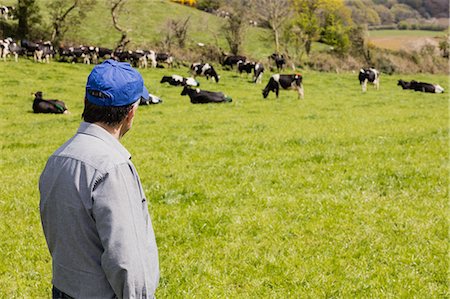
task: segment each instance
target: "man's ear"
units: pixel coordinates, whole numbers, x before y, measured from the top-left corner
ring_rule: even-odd
[[[133,106],[129,111],[127,115],[127,119],[129,120],[133,119],[137,110],[138,106],[137,104],[135,105],[133,105]]]

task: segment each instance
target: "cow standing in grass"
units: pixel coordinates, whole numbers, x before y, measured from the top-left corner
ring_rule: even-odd
[[[262,93],[264,98],[268,98],[267,97],[270,91],[275,92],[277,99],[279,95],[280,86],[284,89],[292,89],[297,90],[298,94],[298,98],[304,99],[304,92],[302,82],[303,78],[301,74],[292,74],[286,75],[274,74],[270,79],[268,83],[264,89]]]
[[[358,77],[362,88],[362,92],[366,92],[367,88],[367,84],[368,82],[374,85],[377,90],[379,90],[379,79],[380,75],[379,71],[373,68],[363,69],[365,68],[361,69]]]
[[[214,79],[216,83],[218,83],[220,78],[220,77],[215,70],[213,66],[207,63],[203,64],[204,63],[195,63],[190,66],[192,76],[193,74],[194,78],[197,76],[205,76],[208,80],[210,77]]]

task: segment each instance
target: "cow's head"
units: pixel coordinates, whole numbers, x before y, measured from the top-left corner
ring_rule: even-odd
[[[38,92],[34,93],[35,98],[38,99],[42,99],[42,97],[43,93],[40,91],[36,91]]]
[[[263,89],[262,92],[263,98],[267,98],[268,95],[270,91],[268,87],[267,87]]]
[[[182,96],[183,94],[183,96],[187,94],[188,94],[188,92],[189,88],[185,85],[181,93]]]

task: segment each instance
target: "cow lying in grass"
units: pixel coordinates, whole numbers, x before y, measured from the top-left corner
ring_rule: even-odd
[[[437,84],[435,84],[420,82],[413,80],[409,82],[401,80],[398,80],[398,84],[397,85],[402,87],[404,89],[411,89],[415,91],[418,91],[430,93],[442,93],[444,92],[444,88]]]
[[[170,85],[177,86],[183,86],[187,85],[190,86],[197,87],[201,84],[193,78],[189,77],[190,78],[185,78],[181,76],[177,75],[173,75],[171,76],[163,76],[160,82],[161,83],[169,83]]]
[[[57,100],[51,99],[53,100],[47,100],[42,98],[42,93],[43,92],[39,91],[34,94],[35,97],[32,108],[34,113],[46,113],[61,114],[65,114],[69,113],[69,112],[64,102]]]
[[[284,89],[292,89],[297,90],[299,98],[303,99],[304,93],[302,82],[302,76],[299,74],[282,75],[278,74],[273,74],[268,83],[262,92],[264,98],[268,98],[267,97],[270,91],[275,92],[278,99],[280,86]]]
[[[145,99],[141,97],[139,104],[140,105],[148,105],[159,104],[163,102],[162,99],[154,95],[150,94],[148,99]]]
[[[192,104],[218,103],[228,102],[232,102],[232,101],[231,97],[225,95],[221,92],[215,92],[197,89],[192,89],[186,86],[184,86],[183,91],[182,89],[181,95],[188,95]]]

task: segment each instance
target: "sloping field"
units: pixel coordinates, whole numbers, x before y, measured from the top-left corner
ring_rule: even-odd
[[[439,42],[439,38],[445,36],[444,32],[426,31],[418,31],[396,30],[380,30],[378,31],[369,31],[369,41],[378,47],[393,50],[397,50],[416,51],[420,50],[423,46],[427,45],[432,45],[438,48]]]
[[[277,101],[272,93],[266,101],[261,98],[261,87],[218,67],[221,78],[219,85],[200,78],[201,88],[225,92],[233,98],[232,104],[192,105],[179,88],[158,84],[164,74],[187,74],[187,69],[163,70],[140,70],[151,92],[163,98],[164,104],[139,108],[133,129],[122,141],[132,154],[146,193],[159,247],[161,276],[156,298],[449,298],[448,171],[448,94],[427,94],[401,90],[396,84],[398,76],[382,76],[380,91],[370,88],[362,95],[356,74],[304,72],[305,100],[298,100],[294,92],[282,91]],[[85,83],[92,66],[51,63],[47,65],[21,60],[18,64],[0,62],[0,123],[2,129],[0,171],[2,179],[0,194],[0,298],[50,298],[51,261],[39,221],[38,177],[49,155],[75,132],[79,124]],[[57,98],[66,102],[72,113],[68,115],[38,115],[31,112],[32,98],[30,93],[41,90],[46,98]],[[420,74],[404,78],[438,83],[447,88],[447,76]]]

